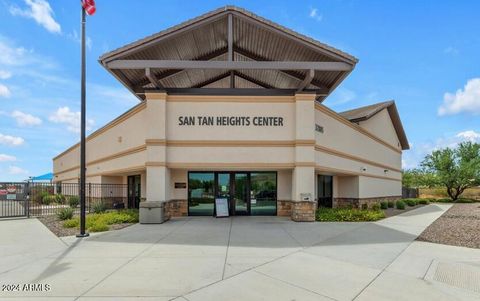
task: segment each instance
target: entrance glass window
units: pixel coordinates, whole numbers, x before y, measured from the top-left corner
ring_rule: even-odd
[[[141,176],[139,175],[136,175],[132,176],[128,176],[127,180],[128,186],[128,208],[139,208],[139,204],[141,199]]]
[[[248,173],[235,173],[234,190],[234,197],[235,215],[248,215],[249,209],[248,186]]]
[[[276,215],[277,207],[277,172],[189,172],[188,177],[188,201],[189,215],[198,215],[213,216],[215,211],[215,198],[223,198],[228,199],[229,209],[230,215]]]
[[[317,189],[318,203],[318,207],[332,207],[332,198],[333,178],[332,176],[322,175],[318,175],[317,180]]]
[[[207,215],[212,216],[214,212],[214,183],[215,177],[213,172],[209,173],[198,173],[190,172],[188,182],[188,209],[189,215]]]
[[[251,173],[250,186],[250,193],[251,215],[276,215],[277,197],[277,176],[276,172],[257,172],[255,173]]]

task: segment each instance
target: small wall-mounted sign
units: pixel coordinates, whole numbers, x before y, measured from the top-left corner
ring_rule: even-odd
[[[312,201],[312,197],[311,193],[300,193],[300,197],[302,201]]]
[[[315,124],[315,131],[320,133],[324,133],[324,128],[321,126],[317,124]]]
[[[175,182],[175,189],[185,189],[186,187],[186,183],[184,182]]]

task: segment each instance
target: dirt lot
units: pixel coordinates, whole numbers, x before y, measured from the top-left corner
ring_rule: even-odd
[[[480,248],[480,203],[472,203],[470,204],[455,204],[446,212],[426,229],[417,239],[418,240],[450,245],[461,246],[475,248]]]
[[[50,215],[52,216],[48,216],[38,217],[38,220],[42,222],[46,227],[56,235],[60,237],[67,236],[71,236],[75,235],[79,233],[79,230],[76,228],[64,228],[63,225],[63,221],[58,220],[56,216],[54,215]],[[109,231],[121,229],[129,226],[133,224],[130,223],[125,223],[121,224],[114,224],[109,226]]]

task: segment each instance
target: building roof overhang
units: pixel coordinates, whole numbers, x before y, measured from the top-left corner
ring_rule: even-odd
[[[143,100],[146,92],[154,90],[176,93],[196,94],[201,89],[209,89],[215,94],[236,94],[243,95],[243,91],[252,94],[256,91],[260,94],[271,93],[275,94],[303,92],[316,93],[318,101],[323,101],[348,75],[354,68],[358,60],[354,57],[344,52],[293,31],[241,8],[233,6],[225,6],[100,56],[99,61],[106,69],[139,98]]]

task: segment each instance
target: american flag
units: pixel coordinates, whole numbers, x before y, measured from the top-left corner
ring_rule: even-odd
[[[81,0],[81,4],[82,6],[85,10],[87,14],[91,16],[92,15],[95,13],[96,9],[95,5],[95,1],[93,0]]]

